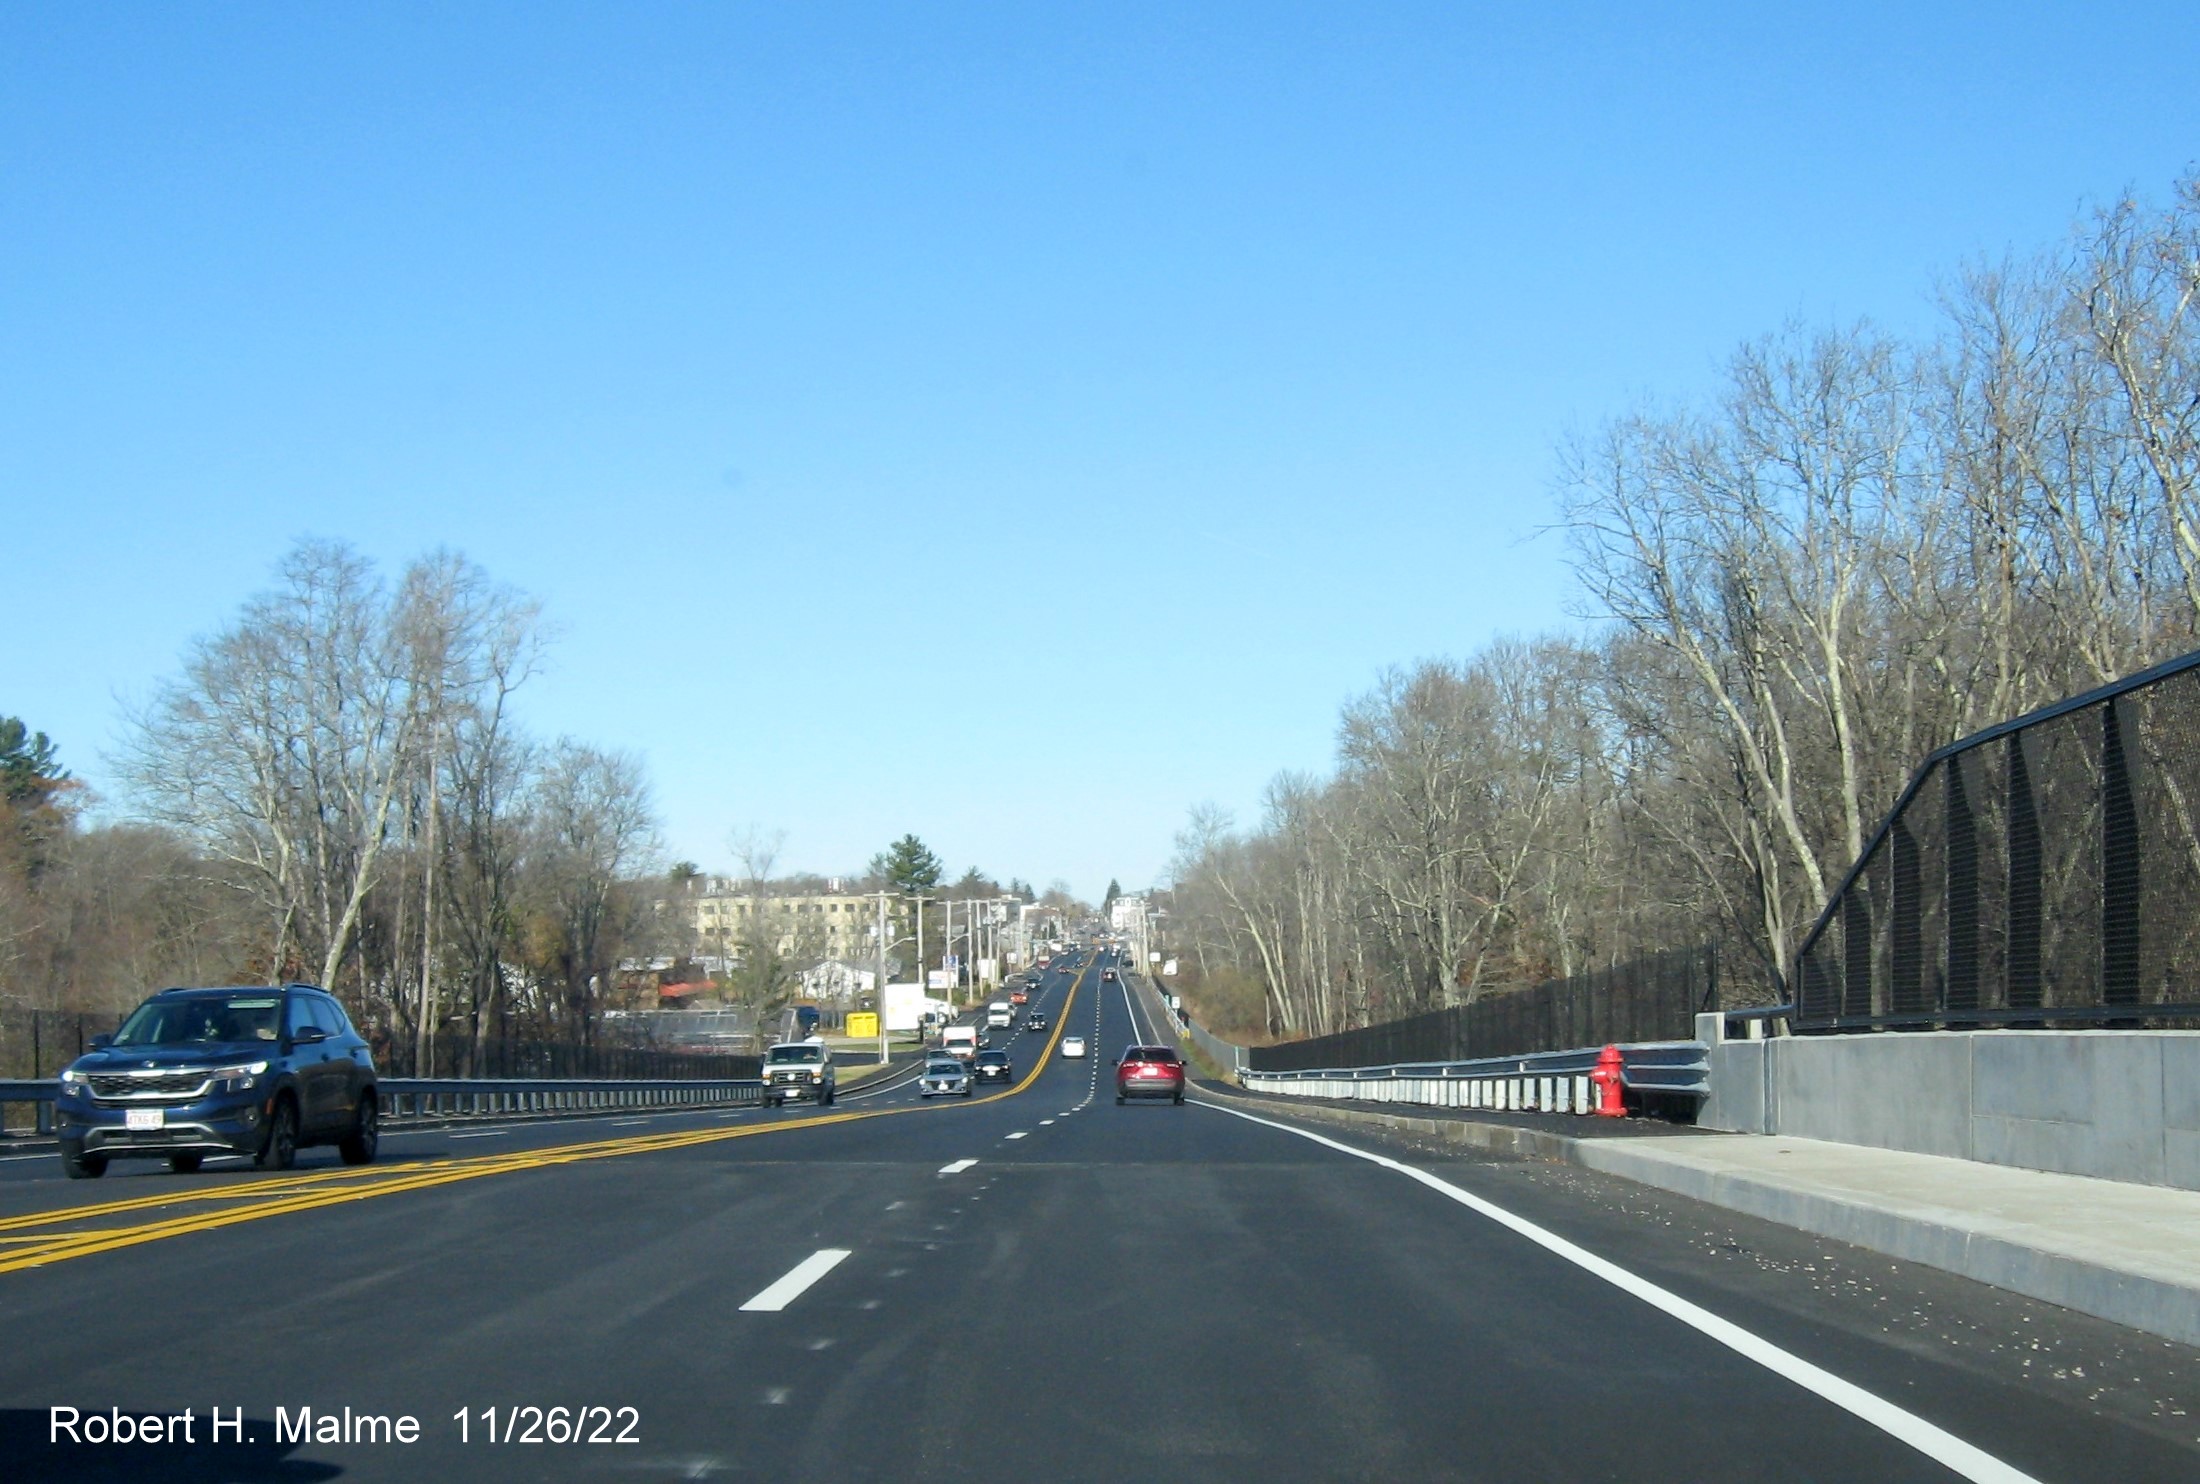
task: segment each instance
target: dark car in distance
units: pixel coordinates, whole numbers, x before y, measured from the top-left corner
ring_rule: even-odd
[[[172,988],[154,994],[61,1073],[54,1124],[65,1170],[71,1178],[97,1178],[114,1158],[165,1158],[175,1173],[194,1172],[208,1156],[246,1155],[264,1169],[290,1169],[301,1146],[336,1144],[346,1164],[370,1163],[378,1149],[378,1089],[371,1052],[336,999],[314,985],[294,984],[263,988]]]
[[[976,1054],[971,1067],[971,1073],[974,1080],[982,1083],[1012,1081],[1013,1073],[1008,1053],[1004,1050],[981,1050]]]
[[[1131,1098],[1168,1098],[1178,1104],[1183,1103],[1186,1083],[1185,1067],[1177,1051],[1167,1046],[1131,1045],[1117,1062],[1116,1079],[1116,1102],[1121,1105]]]

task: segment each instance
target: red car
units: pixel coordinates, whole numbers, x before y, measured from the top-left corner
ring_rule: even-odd
[[[1013,991],[1010,996],[1011,1003],[1019,1006],[1027,1004],[1029,996],[1026,990],[1020,988]]]
[[[1170,1047],[1131,1045],[1117,1062],[1116,1079],[1116,1101],[1119,1106],[1131,1098],[1168,1098],[1176,1104],[1183,1104],[1186,1084],[1185,1067],[1177,1051]]]

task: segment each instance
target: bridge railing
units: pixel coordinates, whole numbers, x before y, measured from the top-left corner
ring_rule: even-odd
[[[1797,952],[1789,1025],[1799,1032],[1999,1026],[2149,1028],[2199,1024],[2200,1020],[2200,651],[1951,743],[1923,761]]]

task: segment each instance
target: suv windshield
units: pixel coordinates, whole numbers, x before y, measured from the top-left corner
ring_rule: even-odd
[[[259,1042],[272,1042],[278,1039],[281,995],[264,992],[232,995],[205,995],[149,1000],[129,1015],[110,1043],[118,1047],[130,1047]]]
[[[794,1045],[796,1046],[776,1046],[768,1049],[768,1060],[774,1063],[807,1063],[823,1059],[823,1047]]]
[[[979,1053],[977,1060],[982,1063],[994,1065],[1005,1065],[1008,1059],[1006,1052],[989,1050]]]

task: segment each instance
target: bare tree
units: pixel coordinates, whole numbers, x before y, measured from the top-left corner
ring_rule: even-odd
[[[656,846],[656,823],[639,761],[628,754],[605,751],[562,738],[549,749],[533,800],[534,831],[528,883],[532,904],[532,968],[539,984],[557,993],[556,1004],[542,1007],[584,1041],[591,1039],[603,992],[614,973],[621,939],[638,928],[643,909],[628,880],[649,869]]]

